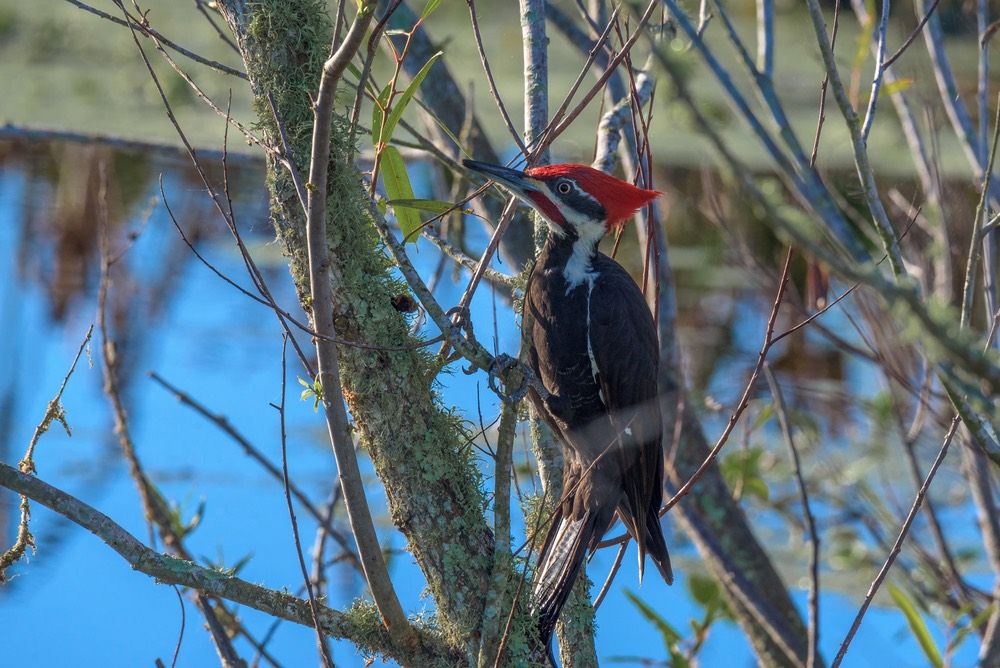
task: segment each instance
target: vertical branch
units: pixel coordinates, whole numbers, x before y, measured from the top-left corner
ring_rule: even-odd
[[[979,129],[980,163],[984,163],[987,159],[988,124],[989,48],[990,40],[986,33],[989,27],[989,5],[987,0],[977,0],[977,24],[980,47],[978,69],[978,84],[977,97],[979,109]],[[984,303],[988,319],[997,311],[998,292],[998,277],[997,260],[1000,253],[1000,239],[997,232],[992,231],[984,235],[982,240],[984,261],[983,266],[984,288]]]
[[[310,610],[317,640],[317,644],[324,668],[334,668],[334,664],[332,659],[321,628],[318,608],[312,582],[304,559],[298,526],[291,497],[288,467],[287,448],[287,437],[285,416],[286,382],[287,377],[286,368],[287,337],[282,338],[280,404],[275,407],[279,414],[280,436],[283,489],[293,535],[294,545],[309,602]]]
[[[333,108],[337,83],[361,43],[375,10],[375,0],[366,0],[361,5],[342,43],[324,64],[314,110],[306,221],[306,236],[311,303],[314,329],[322,336],[315,338],[318,368],[317,384],[321,390],[329,437],[334,450],[348,518],[357,543],[359,556],[374,600],[389,634],[398,646],[413,649],[416,637],[406,618],[389,576],[370,512],[357,460],[341,387],[333,318],[333,276],[326,238],[326,205]]]
[[[934,276],[933,292],[943,300],[950,300],[952,296],[952,268],[948,227],[944,224],[939,177],[932,163],[932,157],[921,136],[913,110],[904,91],[897,89],[889,97],[895,109],[926,199],[922,210],[930,222],[928,232],[934,239],[937,251],[933,254]],[[885,85],[892,86],[897,80],[891,66],[923,29],[929,16],[925,15],[905,42],[883,65]],[[852,0],[852,8],[863,26],[869,21],[868,10],[864,0]],[[927,12],[933,12],[939,0],[935,0]],[[872,51],[876,50],[878,46],[872,45]]]
[[[841,80],[830,41],[827,36],[824,16],[817,0],[806,0],[810,15],[834,96],[850,133],[855,165],[875,227],[889,260],[894,276],[904,276],[906,272],[899,243],[881,200],[874,178],[874,174],[869,158],[861,125]]]
[[[810,507],[807,488],[803,475],[798,451],[794,441],[782,392],[769,365],[765,363],[764,372],[774,400],[774,404],[780,427],[790,454],[808,531],[811,548],[810,555],[810,585],[808,598],[809,612],[807,668],[815,668],[821,664],[818,646],[819,638],[819,563],[820,541],[814,516]]]
[[[988,27],[988,0],[977,0],[977,28],[979,48],[977,88],[978,117],[978,147],[979,159],[982,164],[987,160],[988,122],[988,97],[989,69],[989,41],[986,36],[986,31]]]
[[[814,135],[814,139],[810,159],[810,168],[814,168],[817,159],[820,140],[825,120],[825,110],[827,94],[829,82],[829,74],[825,72],[820,88],[820,95],[818,107],[817,123]],[[831,49],[835,46],[839,28],[839,20],[841,5],[841,0],[836,0],[835,5],[833,19],[833,25],[830,39]]]
[[[514,402],[503,401],[501,407],[500,423],[498,428],[494,478],[494,545],[492,585],[482,624],[482,640],[479,650],[479,665],[489,665],[489,661],[499,661],[503,653],[503,634],[500,622],[502,614],[506,611],[513,613],[516,603],[510,585],[511,568],[510,491],[512,472],[513,445],[516,433],[518,406]]]
[[[883,0],[880,21],[877,29],[878,41],[877,39],[875,70],[868,104],[862,129],[863,140],[866,147],[871,127],[874,120],[879,95],[884,76],[886,52],[886,38],[890,7],[890,0]]]
[[[757,45],[757,69],[766,77],[773,80],[774,56],[774,5],[773,0],[757,0],[757,26],[758,30]]]
[[[992,145],[983,177],[980,198],[974,216],[970,247],[968,252],[961,306],[960,326],[964,328],[969,326],[971,319],[971,312],[979,263],[982,255],[982,247],[983,227],[987,213],[987,205],[998,140],[1000,136],[1000,95],[998,101]]]
[[[520,18],[522,33],[524,68],[524,99],[525,105],[524,120],[525,124],[524,137],[524,145],[533,146],[545,131],[548,123],[548,41],[545,22],[545,0],[519,0]],[[540,151],[536,150],[534,164],[547,164],[549,160],[549,151],[547,147]],[[539,225],[536,217],[536,244]]]

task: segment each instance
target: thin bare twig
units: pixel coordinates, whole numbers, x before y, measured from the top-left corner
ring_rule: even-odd
[[[722,434],[702,464],[677,491],[660,512],[661,516],[667,512],[683,498],[697,482],[716,458],[748,405],[750,397],[757,379],[762,370],[769,352],[773,345],[774,328],[779,310],[783,300],[789,278],[792,252],[790,247],[787,252],[772,309],[766,325],[764,339],[756,364],[746,385],[745,389],[736,409],[731,416]]]
[[[203,0],[193,0],[197,10],[216,33],[220,40],[221,40],[235,52],[239,53],[238,47],[230,38],[219,26],[206,7],[206,2]]]
[[[118,524],[95,508],[33,476],[21,473],[13,467],[0,463],[0,486],[24,495],[94,534],[116,552],[135,570],[155,578],[158,582],[188,587],[210,596],[231,601],[265,613],[271,616],[305,626],[312,626],[312,615],[307,601],[285,593],[248,582],[224,571],[200,566],[191,561],[156,552],[139,541]],[[394,646],[386,635],[374,633],[369,625],[358,626],[356,619],[324,605],[319,605],[320,619],[324,632],[332,636],[356,641],[362,639],[371,646],[393,658],[404,659],[411,665],[432,665],[443,656],[451,656],[450,663],[455,664],[458,660],[432,636],[423,632],[420,646],[425,649],[412,654],[406,654]]]
[[[830,668],[836,668],[841,664],[870,604],[899,554],[903,543],[928,491],[930,485],[944,460],[961,419],[957,414],[953,419],[938,454],[914,499],[911,508],[900,529],[899,533],[890,553],[873,581],[855,618],[847,635],[841,645]]]
[[[482,40],[475,4],[475,0],[467,0],[474,37],[482,65],[487,78],[489,89],[509,133],[523,155],[527,153],[525,145],[519,134],[514,127],[510,116],[497,88]]]
[[[718,456],[749,403],[751,394],[765,362],[768,353],[775,343],[774,330],[778,312],[784,296],[789,278],[792,251],[790,247],[786,255],[775,298],[765,329],[764,341],[758,355],[758,359],[737,405],[718,440],[696,471],[692,474],[659,511],[659,517],[663,516],[691,491],[692,487],[698,482]],[[630,534],[626,533],[600,542],[597,547],[602,548],[621,543],[628,543],[631,539]]]
[[[178,587],[174,584],[173,588],[178,598],[180,609],[180,627],[177,640],[171,662],[171,668],[176,666],[177,661],[183,640],[186,622],[186,614],[183,597]]]
[[[34,475],[36,471],[33,455],[39,439],[50,427],[53,421],[61,423],[68,435],[72,434],[65,416],[65,411],[61,403],[62,395],[71,377],[82,354],[90,342],[95,327],[91,323],[77,352],[54,397],[48,404],[41,420],[35,429],[26,451],[19,463],[19,468],[22,473]],[[26,496],[21,495],[19,506],[20,516],[17,535],[14,544],[0,556],[0,585],[6,581],[6,570],[23,557],[28,547],[35,549],[34,539],[29,529],[30,515],[30,505]]]
[[[885,54],[889,14],[890,0],[883,0],[881,15],[877,31],[878,37],[876,51],[875,71],[872,84],[868,105],[862,125],[861,135],[866,146],[875,115],[879,96],[885,72]]]
[[[875,228],[885,251],[889,256],[889,262],[895,277],[903,277],[907,274],[899,243],[880,197],[869,158],[862,124],[848,97],[839,73],[831,43],[826,34],[824,16],[817,0],[806,0],[816,37],[834,96],[849,131],[856,169]]]
[[[888,69],[896,60],[902,56],[912,43],[921,33],[928,20],[939,4],[940,0],[933,0],[930,6],[925,13],[919,23],[903,43],[890,57],[886,59],[883,65],[883,69]]]
[[[285,418],[286,383],[287,378],[286,365],[287,335],[282,340],[281,367],[281,379],[280,402],[277,406],[270,404],[277,410],[279,415],[282,473],[282,479],[285,499],[292,530],[294,546],[307,593],[319,650],[324,668],[333,668],[333,661],[329,653],[329,649],[324,641],[324,636],[320,623],[318,607],[311,579],[304,558],[298,527],[291,496],[288,468],[287,447],[287,438]]]
[[[992,175],[1000,134],[1000,95],[998,100],[992,144],[982,182],[980,197],[975,213],[970,248],[968,254],[961,305],[960,326],[964,328],[969,326],[977,272],[982,253],[982,227],[985,221],[986,208]]]
[[[819,650],[819,592],[820,588],[819,569],[820,540],[814,516],[810,507],[807,487],[803,475],[798,450],[795,444],[785,403],[780,387],[769,365],[765,362],[764,371],[773,398],[775,410],[783,436],[788,447],[809,536],[810,546],[810,585],[808,597],[809,613],[808,640],[808,655],[807,668],[814,668],[821,665]]]
[[[185,48],[170,40],[144,22],[136,21],[130,18],[124,19],[114,16],[77,0],[65,0],[65,1],[99,17],[105,19],[122,26],[138,30],[145,36],[158,40],[173,50],[194,61],[230,75],[247,80],[246,74],[229,66],[205,58]]]
[[[246,455],[256,462],[273,478],[280,483],[283,479],[282,471],[243,435],[232,424],[224,415],[214,413],[192,396],[169,382],[156,372],[149,372],[148,376],[167,391],[182,404],[190,408],[220,429],[238,445]],[[360,564],[348,538],[334,526],[326,514],[322,512],[294,482],[289,482],[290,492],[321,528],[327,532],[349,556],[354,566],[360,569]]]
[[[613,564],[605,581],[594,600],[592,605],[595,610],[599,608],[609,590],[612,583],[620,568],[626,550],[628,546],[628,542],[622,542],[617,553]]]
[[[823,127],[825,122],[825,107],[829,81],[829,72],[825,74],[821,84],[817,121],[812,149],[810,157],[810,167],[814,169],[818,153],[818,149]],[[841,5],[841,0],[836,0],[833,17],[833,24],[830,43],[831,49],[835,47],[839,28],[839,20]]]

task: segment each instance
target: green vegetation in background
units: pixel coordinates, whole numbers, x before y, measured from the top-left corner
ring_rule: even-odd
[[[64,2],[53,2],[42,13],[17,0],[0,0],[0,84],[6,92],[0,123],[118,136],[155,142],[178,142],[126,29]],[[805,11],[787,4],[778,11],[776,37],[777,86],[803,143],[810,143],[815,129],[821,67],[815,46],[803,49],[801,35],[808,29]],[[473,91],[475,106],[500,149],[511,146],[482,74],[464,3],[443,3],[427,24],[462,86]],[[522,115],[520,26],[507,3],[483,2],[477,5],[481,23],[490,27],[483,36],[500,91],[517,125]],[[239,58],[189,5],[160,0],[143,3],[152,27],[203,56],[238,68]],[[685,110],[667,103],[671,93],[661,81],[653,118],[654,155],[661,164],[701,165],[710,153],[692,130]],[[223,121],[199,101],[181,77],[166,64],[148,40],[142,40],[185,130],[196,145],[219,147]],[[767,164],[753,137],[730,114],[719,88],[694,57],[690,59],[691,88],[722,127],[730,147],[753,167]],[[872,156],[881,171],[899,174],[911,171],[910,160],[889,103],[879,111],[880,126],[872,135]],[[250,121],[249,93],[244,82],[177,57],[178,61],[222,108],[232,89],[234,117]],[[552,109],[558,105],[576,77],[584,59],[550,25],[550,97]],[[559,159],[589,160],[600,104],[595,101],[555,147]],[[830,102],[820,155],[821,167],[849,167],[851,160],[842,121]],[[933,98],[933,78],[922,44],[918,39],[896,67],[898,75],[910,80],[919,101],[923,89]],[[949,54],[967,90],[974,90],[976,51],[974,41],[953,38]],[[858,26],[854,15],[844,14],[837,45],[843,71],[848,76],[859,52]],[[941,133],[942,170],[967,169],[949,130]],[[741,82],[746,81],[721,30],[710,24],[706,34]],[[747,42],[753,45],[755,30],[752,6],[734,17]],[[890,50],[903,41],[907,16],[893,17]],[[858,77],[861,101],[866,97],[872,59],[867,56]],[[376,81],[387,80],[389,63],[382,57],[376,67]],[[573,17],[577,9],[564,0],[558,3]],[[675,39],[670,47],[682,51],[684,43]],[[98,8],[115,13],[111,2]],[[947,123],[942,112],[934,122]],[[1000,61],[991,70],[1000,71]]]

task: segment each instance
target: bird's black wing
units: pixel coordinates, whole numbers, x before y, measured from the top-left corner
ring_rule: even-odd
[[[623,268],[610,258],[600,254],[593,267],[600,275],[591,292],[589,339],[603,399],[619,437],[617,452],[622,470],[625,495],[621,516],[640,547],[640,570],[644,554],[649,550],[668,583],[672,578],[657,515],[662,499],[663,462],[657,384],[659,349],[654,321],[638,286]]]

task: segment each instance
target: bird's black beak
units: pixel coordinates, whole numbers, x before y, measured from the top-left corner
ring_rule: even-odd
[[[461,162],[465,167],[484,175],[515,193],[522,196],[526,195],[529,191],[536,190],[534,186],[534,179],[524,172],[498,165],[465,159]]]

